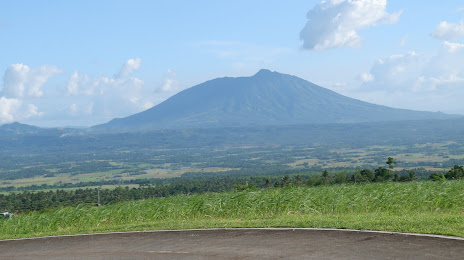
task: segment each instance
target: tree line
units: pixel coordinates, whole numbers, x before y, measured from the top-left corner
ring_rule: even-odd
[[[365,169],[349,174],[345,171],[332,174],[325,170],[317,176],[302,175],[268,176],[219,177],[200,179],[180,179],[171,183],[163,183],[167,180],[159,180],[157,184],[145,183],[141,182],[138,188],[120,187],[113,189],[87,188],[67,191],[60,189],[53,191],[42,191],[34,192],[26,191],[18,193],[0,194],[0,211],[20,212],[40,210],[64,206],[76,206],[80,204],[95,205],[99,202],[105,204],[134,200],[148,199],[156,197],[163,197],[181,194],[185,195],[208,192],[219,192],[263,188],[284,187],[293,185],[298,186],[302,185],[313,186],[349,183],[361,183],[395,181],[395,182],[416,181],[414,170],[406,174],[400,174],[393,172],[393,168],[396,163],[390,156],[386,163],[388,168],[380,167],[374,170]],[[429,180],[435,181],[444,180],[455,180],[464,178],[464,167],[456,165],[447,172],[440,174],[434,173],[430,175]]]

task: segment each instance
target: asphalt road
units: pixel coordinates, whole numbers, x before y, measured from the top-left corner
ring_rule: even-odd
[[[34,239],[14,240],[0,240],[0,259],[334,259],[464,259],[464,240],[393,233],[379,233],[359,231],[322,230],[302,229],[215,229],[207,230],[163,231],[118,233],[72,236],[51,237]]]

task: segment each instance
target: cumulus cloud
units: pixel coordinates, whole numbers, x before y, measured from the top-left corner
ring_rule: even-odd
[[[12,98],[0,97],[0,124],[10,123],[16,121],[26,119],[35,116],[41,116],[43,113],[39,112],[37,106],[30,104],[24,107],[23,103],[20,99]]]
[[[324,0],[307,13],[307,23],[300,33],[300,38],[303,42],[303,49],[323,50],[332,48],[349,47],[360,47],[361,38],[357,32],[359,30],[365,28],[382,24],[392,24],[397,22],[402,12],[389,14],[386,10],[387,0]]]
[[[0,97],[0,124],[2,124],[12,122],[15,120],[15,117],[18,112],[19,108],[21,107],[22,103],[20,100],[16,99],[11,99],[3,97]]]
[[[455,40],[464,37],[464,19],[457,23],[450,23],[446,21],[442,21],[437,27],[431,34],[431,36],[432,36],[439,39],[448,40]]]
[[[368,73],[362,73],[360,76],[361,81],[364,82],[369,82],[374,80],[374,76],[372,74]]]
[[[86,74],[75,71],[69,79],[67,86],[67,96],[101,96],[105,95],[109,96],[120,95],[124,96],[129,100],[137,100],[133,97],[140,89],[144,82],[138,78],[132,77],[126,77],[132,72],[140,68],[141,64],[141,59],[138,58],[134,59],[130,59],[124,63],[119,73],[118,73],[113,77],[101,76],[93,78]]]
[[[141,65],[142,60],[140,58],[136,58],[134,59],[130,59],[125,62],[118,73],[115,76],[115,78],[120,78],[125,77],[129,75],[133,72],[139,69]]]
[[[363,81],[371,88],[387,89],[398,88],[403,88],[405,83],[410,86],[413,85],[411,75],[420,75],[425,63],[426,57],[419,55],[416,52],[412,51],[405,54],[392,55],[383,59],[379,59],[371,69],[369,73],[372,76],[370,81]]]
[[[453,53],[461,50],[464,49],[464,44],[451,42],[447,41],[444,41],[442,44],[447,51],[451,53]]]
[[[156,86],[147,86],[143,80],[129,75],[141,67],[141,59],[130,59],[123,64],[121,70],[113,76],[93,76],[77,71],[73,72],[69,77],[63,93],[59,91],[51,91],[45,87],[50,78],[63,71],[54,66],[44,66],[33,68],[23,64],[14,64],[7,68],[3,78],[3,86],[0,93],[0,124],[28,119],[28,123],[43,125],[48,125],[47,121],[54,125],[58,124],[65,125],[73,125],[77,122],[84,125],[101,123],[116,117],[127,116],[152,107],[157,99],[154,90]],[[167,78],[163,88],[168,91],[176,88],[176,81],[172,78]],[[33,121],[39,117],[40,121]]]
[[[29,104],[27,105],[26,114],[23,116],[26,118],[39,116],[43,115],[43,113],[39,111],[37,106],[33,104]]]
[[[127,92],[131,92],[140,88],[144,83],[143,81],[137,78],[117,79],[104,76],[100,76],[92,79],[89,75],[80,73],[75,71],[68,81],[67,90],[67,94],[70,96],[87,96],[110,95],[123,91]]]
[[[37,105],[27,102],[26,99],[35,99],[45,97],[42,88],[50,78],[62,72],[60,69],[55,66],[44,65],[37,68],[31,68],[24,64],[12,64],[5,71],[3,79],[3,86],[0,97],[0,124],[13,122],[14,121],[19,121],[33,117],[38,117],[43,115],[43,112],[40,112]]]
[[[110,119],[117,117],[126,116],[149,108],[153,106],[154,94],[153,90],[146,88],[143,80],[135,77],[128,77],[129,74],[140,67],[141,63],[141,59],[129,59],[122,67],[121,71],[112,77],[104,76],[92,77],[84,73],[74,72],[70,77],[67,86],[67,94],[68,98],[72,98],[73,102],[67,109],[71,115],[75,117],[92,115],[92,117]],[[166,89],[173,87],[174,82],[168,82],[163,86]]]
[[[52,77],[62,72],[58,67],[45,65],[35,69],[31,69],[29,66],[22,64],[13,64],[7,68],[4,75],[2,95],[8,97],[12,98],[32,97],[37,98],[43,96],[42,86]]]
[[[428,56],[414,52],[409,52],[404,54],[392,55],[383,59],[378,60],[372,67],[368,73],[372,75],[372,80],[367,81],[360,78],[362,83],[359,89],[350,93],[356,97],[371,102],[390,106],[424,110],[441,111],[453,113],[464,113],[462,110],[462,103],[459,97],[464,96],[464,65],[461,60],[464,60],[464,47],[459,44],[444,43],[442,49],[438,50],[436,54],[432,56]]]
[[[180,90],[178,87],[178,82],[179,81],[175,80],[176,72],[170,69],[169,69],[164,77],[164,78],[160,87],[158,90],[161,92],[175,92]]]
[[[68,82],[67,87],[67,94],[71,96],[89,95],[93,94],[88,89],[84,90],[81,89],[81,86],[86,86],[89,81],[90,80],[88,75],[83,74],[79,74],[79,72],[75,71],[71,76]]]

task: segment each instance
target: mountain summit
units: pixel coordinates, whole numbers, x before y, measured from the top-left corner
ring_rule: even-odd
[[[142,112],[124,118],[114,119],[107,123],[92,127],[93,130],[112,131],[142,131],[158,129],[203,128],[240,126],[308,124],[333,123],[344,123],[409,120],[432,119],[445,119],[453,116],[437,112],[424,112],[402,109],[398,109],[377,105],[346,97],[330,90],[321,87],[295,76],[273,72],[264,69],[250,77],[240,77],[236,78],[226,77],[211,80],[182,91],[156,106]]]

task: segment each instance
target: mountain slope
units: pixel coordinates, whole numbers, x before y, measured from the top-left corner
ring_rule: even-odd
[[[121,119],[115,119],[105,124],[92,127],[93,130],[112,131],[123,131],[165,129],[222,127],[235,126],[308,124],[318,123],[344,123],[405,120],[428,119],[443,119],[453,117],[442,113],[423,112],[401,109],[396,109],[372,104],[343,96],[297,77],[266,70],[262,70],[251,77],[228,78],[230,77],[214,79],[185,90],[173,96],[159,105],[137,114]]]

